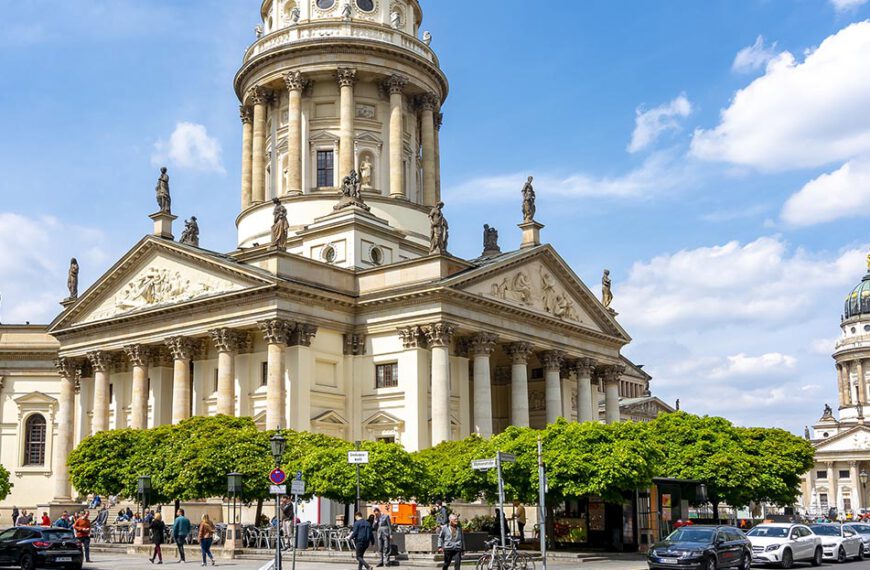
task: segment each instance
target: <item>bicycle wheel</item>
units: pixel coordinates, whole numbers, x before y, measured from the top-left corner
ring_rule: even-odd
[[[499,557],[493,558],[492,553],[485,553],[478,559],[476,568],[479,570],[503,570],[503,566]]]
[[[534,560],[530,555],[526,554],[521,554],[517,556],[517,558],[514,567],[515,570],[535,570],[535,564]]]

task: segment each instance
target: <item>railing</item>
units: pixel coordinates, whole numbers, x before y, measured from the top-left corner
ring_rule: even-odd
[[[415,37],[401,31],[392,29],[381,24],[357,20],[345,21],[333,19],[318,19],[280,29],[260,38],[249,47],[242,61],[246,63],[256,56],[274,49],[297,42],[328,38],[360,38],[377,41],[397,46],[412,52],[437,65],[439,61],[433,50],[425,43]]]

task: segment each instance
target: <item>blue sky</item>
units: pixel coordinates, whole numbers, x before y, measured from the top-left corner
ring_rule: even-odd
[[[654,391],[669,402],[679,397],[687,410],[724,415],[741,423],[783,426],[796,431],[817,419],[825,402],[835,403],[835,375],[830,357],[845,293],[862,277],[869,237],[864,225],[870,208],[870,5],[864,0],[591,1],[556,3],[536,9],[521,1],[423,0],[425,24],[452,85],[441,133],[443,186],[452,233],[451,252],[464,257],[479,255],[482,223],[498,226],[505,247],[519,242],[519,191],[526,175],[535,175],[543,233],[595,291],[603,268],[612,269],[619,318],[635,340],[625,352],[654,375]],[[2,2],[4,17],[0,24],[0,125],[0,166],[4,172],[0,208],[0,288],[3,322],[46,322],[53,317],[64,294],[68,257],[78,256],[85,287],[149,230],[157,167],[165,161],[171,169],[174,212],[198,217],[205,248],[231,250],[239,198],[240,125],[231,82],[245,48],[252,40],[260,0],[183,1],[86,0]]]

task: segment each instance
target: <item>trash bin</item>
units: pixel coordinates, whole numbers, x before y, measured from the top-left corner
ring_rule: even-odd
[[[304,522],[296,525],[296,539],[295,541],[297,550],[303,550],[307,549],[308,543],[308,539],[310,528],[310,522]]]

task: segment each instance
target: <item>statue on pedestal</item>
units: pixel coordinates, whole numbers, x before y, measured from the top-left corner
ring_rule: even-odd
[[[483,235],[484,248],[483,255],[486,256],[501,253],[500,247],[498,243],[498,233],[497,229],[486,224],[484,226],[484,237]]]
[[[261,25],[256,25],[255,28],[255,34],[257,39],[261,38],[263,34],[263,29]]]
[[[833,418],[833,411],[831,407],[831,406],[826,403],[824,406],[823,414],[822,419],[826,419]]]
[[[424,31],[422,39],[424,43],[428,46],[431,44],[432,40],[432,34],[428,31]]]
[[[272,245],[282,249],[286,248],[289,230],[289,224],[287,218],[287,211],[278,198],[273,198],[272,202],[275,206],[273,213],[273,224],[271,229]]]
[[[610,270],[605,269],[603,273],[602,282],[602,303],[604,307],[609,309],[611,304],[613,300],[612,287],[612,282],[610,276]]]
[[[69,293],[68,299],[71,300],[77,299],[78,295],[78,282],[79,266],[76,258],[72,258],[70,262],[67,285]]]
[[[294,6],[290,14],[290,20],[293,24],[297,24],[300,18],[301,13],[298,7]]]
[[[342,9],[342,16],[345,21],[349,21],[351,18],[352,13],[352,9],[350,4],[351,3],[346,1]]]
[[[446,254],[449,235],[449,229],[447,221],[443,214],[442,210],[444,206],[444,202],[438,202],[432,209],[429,215],[431,231],[430,232],[430,254],[438,253],[439,254]]]
[[[370,207],[363,202],[361,191],[361,184],[359,175],[356,170],[352,170],[349,175],[343,179],[341,190],[342,196],[338,204],[333,209],[337,211],[349,207],[358,207],[370,212]]]
[[[373,166],[367,155],[362,160],[360,167],[360,175],[361,183],[363,188],[372,188]]]
[[[534,221],[534,217],[536,212],[536,204],[535,206],[536,195],[532,183],[534,178],[530,175],[522,190],[523,200],[523,208],[522,206],[524,221],[526,223]]]
[[[390,15],[391,19],[391,26],[396,30],[400,29],[401,25],[401,14],[397,10],[393,10]]]
[[[192,216],[189,220],[185,221],[185,228],[180,239],[180,243],[190,245],[195,247],[199,247],[199,229],[196,216]]]
[[[156,188],[156,198],[159,208],[160,213],[171,214],[171,198],[169,184],[169,178],[166,167],[162,167],[160,170],[161,174],[160,174]]]

